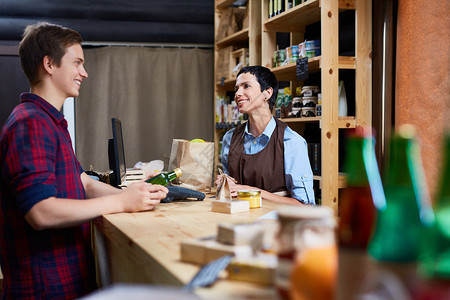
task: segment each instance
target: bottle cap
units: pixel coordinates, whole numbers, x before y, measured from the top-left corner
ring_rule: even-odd
[[[182,173],[182,172],[180,168],[176,168],[175,170],[174,168],[175,175],[176,173],[177,178],[181,177]]]
[[[416,130],[414,126],[410,124],[401,124],[397,129],[397,133],[400,138],[409,139],[414,138],[416,135]]]
[[[361,126],[359,125],[354,128],[355,129],[350,130],[348,135],[352,137],[365,138],[369,138],[374,137],[375,133],[375,130],[371,127],[365,126]]]

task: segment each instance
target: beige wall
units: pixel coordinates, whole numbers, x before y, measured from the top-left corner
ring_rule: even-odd
[[[442,148],[443,132],[450,129],[450,89],[449,74],[450,20],[449,16],[450,8],[450,1],[434,0],[399,0],[397,35],[395,121],[396,126],[407,123],[415,125],[421,142],[422,156],[426,177],[432,200],[434,199],[441,170],[442,160]]]

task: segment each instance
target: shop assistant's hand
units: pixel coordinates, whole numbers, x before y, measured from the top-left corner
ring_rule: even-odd
[[[215,183],[215,187],[218,187],[222,179],[222,175],[217,175],[216,178],[214,185]]]
[[[159,204],[161,199],[165,198],[169,190],[165,187],[160,185],[154,185],[141,181],[130,185],[122,192],[123,204],[123,212],[133,212],[147,210],[152,210]]]
[[[261,189],[254,187],[246,185],[237,184],[233,182],[229,182],[230,189],[232,197],[236,197],[237,195],[237,191],[244,190],[253,190],[258,189],[256,190],[261,190]]]

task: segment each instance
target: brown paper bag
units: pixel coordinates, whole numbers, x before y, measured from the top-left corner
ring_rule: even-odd
[[[220,179],[219,183],[217,186],[216,198],[217,200],[226,201],[231,201],[232,197],[230,187],[230,181],[236,183],[236,180],[233,178],[224,173],[223,173],[221,169],[219,169]]]
[[[175,139],[173,140],[169,163],[169,171],[179,167],[182,171],[182,175],[178,180],[180,186],[199,191],[209,191],[211,187],[213,174],[214,154],[214,145],[212,142],[198,143],[190,143],[189,141],[181,139]]]

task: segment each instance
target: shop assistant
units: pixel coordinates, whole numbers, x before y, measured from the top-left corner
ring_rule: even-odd
[[[239,190],[260,189],[262,198],[282,204],[315,204],[313,185],[313,176],[307,152],[307,144],[304,138],[294,131],[281,121],[273,117],[272,112],[278,93],[278,82],[274,74],[267,68],[260,66],[249,66],[241,69],[237,76],[235,88],[235,100],[240,112],[248,115],[248,121],[230,130],[224,135],[221,159],[225,173],[236,179],[237,184],[231,183],[230,187],[233,195]]]

